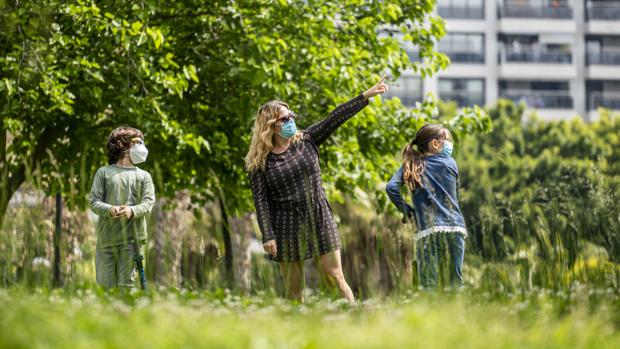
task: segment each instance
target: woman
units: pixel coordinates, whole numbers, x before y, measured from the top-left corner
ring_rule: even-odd
[[[388,91],[384,79],[363,93],[336,108],[327,118],[301,131],[296,130],[295,115],[287,104],[279,101],[271,101],[263,105],[257,112],[249,151],[246,157],[246,168],[249,174],[259,226],[263,236],[264,249],[272,259],[280,263],[286,286],[286,297],[303,302],[303,292],[304,282],[303,261],[315,257],[330,286],[337,286],[343,296],[350,302],[354,301],[353,293],[343,276],[340,253],[340,242],[333,216],[322,185],[318,148],[336,129],[366,106],[369,98]]]

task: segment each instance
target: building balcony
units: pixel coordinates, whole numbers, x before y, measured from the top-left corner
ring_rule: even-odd
[[[459,6],[457,5],[449,6],[438,4],[437,7],[438,14],[442,17],[448,19],[484,19],[484,6]]]
[[[422,83],[419,78],[401,77],[392,87],[389,92],[384,95],[384,98],[388,99],[397,98],[401,101],[402,105],[409,107],[414,107],[417,102],[421,102],[424,98],[422,88]]]
[[[498,16],[501,18],[525,18],[532,19],[530,18],[545,19],[571,19],[573,16],[573,12],[572,8],[566,5],[559,5],[555,6],[551,5],[507,1],[498,8]]]
[[[484,95],[480,95],[475,93],[471,93],[467,91],[454,91],[452,92],[445,92],[439,94],[439,98],[445,101],[454,101],[460,107],[466,107],[475,105],[482,106],[485,104],[485,100]]]
[[[467,52],[450,51],[446,52],[442,52],[449,57],[452,63],[478,64],[483,64],[485,60],[485,56],[484,52]]]
[[[587,1],[586,6],[586,15],[588,20],[620,20],[620,1]]]
[[[616,52],[591,52],[587,54],[587,65],[620,65],[620,51]]]
[[[420,92],[413,92],[409,94],[401,94],[392,96],[392,97],[396,97],[400,99],[402,105],[409,107],[413,107],[415,106],[417,102],[422,102],[424,98],[422,93]]]
[[[590,109],[595,110],[599,108],[602,108],[616,110],[620,110],[620,93],[618,92],[613,93],[597,92],[593,92],[588,95]]]
[[[572,60],[572,54],[569,52],[547,51],[529,48],[521,49],[509,48],[505,48],[501,54],[500,52],[500,62],[518,63],[550,63],[571,64]]]
[[[516,103],[524,102],[529,108],[538,109],[573,109],[573,99],[567,91],[541,90],[504,90],[500,92],[500,97],[512,100]]]
[[[406,49],[406,53],[408,57],[411,62],[422,62],[422,60],[420,57],[420,52],[417,50]]]

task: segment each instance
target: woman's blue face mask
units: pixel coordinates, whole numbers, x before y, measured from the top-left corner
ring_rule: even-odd
[[[279,134],[282,137],[286,139],[290,139],[292,137],[296,134],[297,130],[295,122],[295,115],[293,112],[289,112],[288,114],[283,117],[282,117],[277,121],[281,122],[281,130]]]

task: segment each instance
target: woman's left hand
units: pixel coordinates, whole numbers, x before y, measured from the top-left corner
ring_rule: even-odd
[[[379,94],[382,94],[388,91],[388,87],[386,83],[385,82],[386,76],[383,76],[381,80],[379,82],[363,93],[364,98],[368,99],[375,96]]]

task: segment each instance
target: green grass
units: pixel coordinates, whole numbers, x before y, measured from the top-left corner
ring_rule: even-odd
[[[257,348],[564,348],[617,348],[620,341],[620,298],[616,291],[583,288],[561,293],[540,290],[522,294],[499,297],[472,290],[457,294],[431,294],[411,293],[396,298],[367,300],[355,306],[310,296],[306,305],[293,304],[279,299],[228,295],[224,292],[206,293],[161,291],[147,295],[131,294],[106,294],[97,289],[85,288],[71,291],[65,290],[32,292],[14,289],[0,290],[0,347],[5,348]]]

